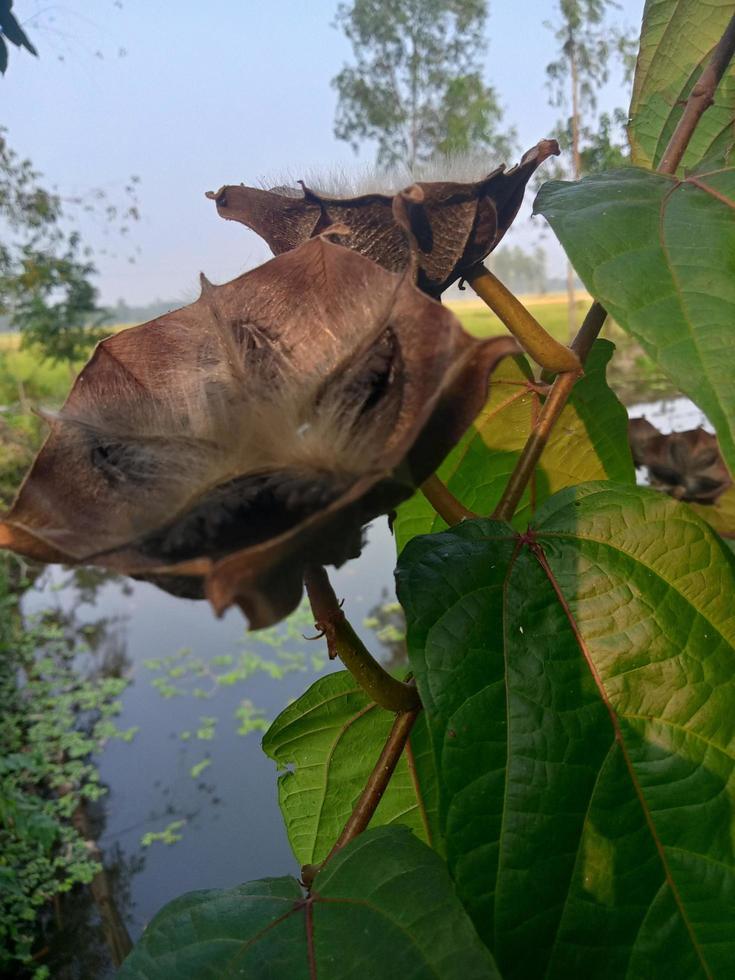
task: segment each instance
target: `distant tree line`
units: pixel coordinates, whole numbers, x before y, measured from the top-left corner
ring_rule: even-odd
[[[123,298],[119,298],[114,306],[107,308],[107,315],[104,323],[108,325],[121,324],[135,324],[148,321],[181,306],[180,299],[165,300],[157,298],[149,303],[142,305],[132,305],[126,302]]]

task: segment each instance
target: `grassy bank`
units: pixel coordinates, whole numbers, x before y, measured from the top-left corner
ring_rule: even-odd
[[[23,408],[28,408],[38,403],[59,404],[64,397],[77,371],[78,366],[65,363],[55,364],[48,360],[42,360],[33,349],[21,349],[19,334],[3,333],[0,337],[0,406],[10,406],[17,405]]]

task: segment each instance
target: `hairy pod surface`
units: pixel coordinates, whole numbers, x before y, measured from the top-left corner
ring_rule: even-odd
[[[60,413],[46,416],[52,429],[0,530],[0,545],[39,561],[95,564],[152,580],[178,595],[209,598],[218,614],[236,602],[255,628],[269,625],[291,612],[300,601],[305,564],[339,564],[360,553],[363,524],[402,502],[433,471],[471,423],[484,402],[490,370],[502,356],[517,349],[510,337],[479,341],[467,335],[451,312],[416,289],[411,272],[392,273],[352,250],[320,236],[220,287],[205,282],[197,302],[103,341],[81,373]]]
[[[424,292],[436,297],[486,257],[498,244],[516,216],[522,202],[527,182],[542,162],[560,151],[555,140],[542,140],[522,157],[521,163],[507,171],[503,165],[475,182],[417,181],[424,199],[409,206],[410,229],[417,245],[417,284]],[[337,197],[303,186],[303,192],[296,197],[290,187],[267,190],[241,185],[227,185],[207,195],[215,202],[220,216],[245,224],[263,238],[276,255],[293,248],[335,224],[345,224],[351,230],[344,243],[391,271],[403,270],[409,260],[409,245],[393,214],[393,194],[371,192],[352,197]]]

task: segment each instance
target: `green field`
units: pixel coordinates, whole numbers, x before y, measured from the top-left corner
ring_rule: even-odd
[[[671,396],[677,394],[669,382],[633,339],[614,323],[608,320],[601,335],[615,344],[616,352],[607,369],[607,379],[619,398],[627,405]],[[529,311],[554,338],[565,344],[569,342],[570,335],[565,294],[552,294],[543,297],[537,296],[520,297]],[[506,330],[499,320],[480,299],[472,297],[447,303],[468,331],[479,337],[486,337],[501,334]],[[577,292],[575,327],[581,325],[591,302],[589,294]]]
[[[551,294],[543,297],[538,296],[520,297],[527,309],[557,340],[566,343],[569,335],[566,294]],[[450,307],[460,320],[467,331],[479,337],[486,337],[503,333],[505,329],[500,321],[488,308],[483,301],[471,295],[467,299],[449,301],[446,305]],[[587,294],[578,292],[576,306],[576,323],[580,324],[590,304],[590,299]]]
[[[19,334],[5,333],[0,335],[0,405],[23,405],[40,403],[52,405],[58,405],[63,399],[79,367],[64,363],[54,364],[50,361],[41,359],[33,349],[21,349]]]
[[[56,364],[41,360],[33,350],[21,350],[19,334],[0,334],[0,405],[21,405],[27,408],[38,403],[50,406],[59,405],[63,400],[80,365],[73,368],[66,364]],[[503,333],[505,329],[496,316],[478,298],[467,298],[448,302],[448,306],[454,311],[466,329],[479,338]],[[568,338],[568,330],[566,297],[560,293],[543,297],[523,297],[528,309],[553,336],[564,343]],[[585,294],[578,294],[577,318],[580,323],[590,302]],[[110,327],[111,333],[121,329],[123,325]]]

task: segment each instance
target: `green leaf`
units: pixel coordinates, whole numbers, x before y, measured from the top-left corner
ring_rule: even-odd
[[[194,891],[175,900],[157,914],[118,974],[119,980],[224,980],[237,977],[252,980],[361,980],[370,976],[390,980],[490,980],[500,975],[461,907],[441,858],[401,827],[369,830],[335,856],[316,878],[310,897],[305,895],[294,878],[263,879],[225,891]]]
[[[606,383],[606,368],[615,347],[608,341],[596,341],[586,364],[584,376],[577,384],[554,430],[534,476],[516,512],[516,526],[525,526],[537,507],[551,494],[565,487],[596,479],[609,479],[618,482],[635,482],[634,468],[627,440],[627,413]],[[480,514],[493,512],[541,408],[541,396],[527,384],[534,378],[526,358],[504,358],[491,377],[488,402],[472,427],[436,473],[453,494],[469,509]],[[447,526],[421,494],[417,494],[399,507],[394,529],[398,551],[414,536],[443,529]]]
[[[340,671],[319,679],[295,702],[286,708],[273,723],[263,739],[263,750],[277,763],[281,773],[278,780],[279,802],[293,851],[300,864],[318,863],[326,857],[348,818],[378,758],[396,716],[372,703],[348,671]],[[424,718],[418,717],[407,746],[373,818],[372,826],[397,823],[407,825],[421,839],[439,849],[436,827],[437,794],[436,776]]]
[[[709,0],[705,5],[699,0],[647,0],[643,17],[642,33],[630,112],[631,122],[628,129],[633,163],[655,170],[682,114],[685,102],[733,14],[732,0]],[[698,123],[682,162],[682,173],[706,157],[726,157],[735,140],[735,62],[724,77],[717,90],[714,105],[709,108]]]
[[[4,75],[7,69],[8,61],[8,50],[4,40],[0,36],[0,74]]]
[[[50,851],[60,834],[61,829],[58,821],[52,814],[42,811],[29,814],[26,826],[21,826],[22,821],[16,818],[15,823],[16,829],[39,843],[44,851]]]
[[[196,779],[212,764],[212,759],[208,757],[202,760],[191,767],[190,772],[191,778]]]
[[[704,504],[690,503],[689,505],[695,513],[713,527],[723,537],[729,539],[735,539],[735,486],[731,486],[718,498],[714,504]]]
[[[440,775],[441,818],[450,868],[463,901],[506,977],[519,978],[730,977],[735,959],[735,603],[735,561],[718,537],[686,507],[655,491],[602,483],[563,491],[546,503],[531,534],[521,537],[507,524],[483,520],[464,522],[446,533],[412,540],[399,559],[398,594],[407,613],[409,652],[429,723]]]
[[[186,820],[173,820],[162,831],[145,833],[141,839],[141,846],[146,848],[151,846],[154,842],[161,842],[167,845],[171,845],[183,839],[182,835],[178,832],[185,826]]]
[[[0,26],[5,37],[17,47],[25,47],[32,55],[37,55],[37,51],[30,41],[15,17],[9,10],[0,11]]]
[[[587,288],[621,326],[634,336],[675,385],[701,407],[716,429],[725,463],[735,473],[735,386],[732,382],[732,354],[735,341],[735,168],[690,177],[684,181],[632,168],[589,177],[577,183],[549,182],[541,190],[534,206],[549,222]]]

